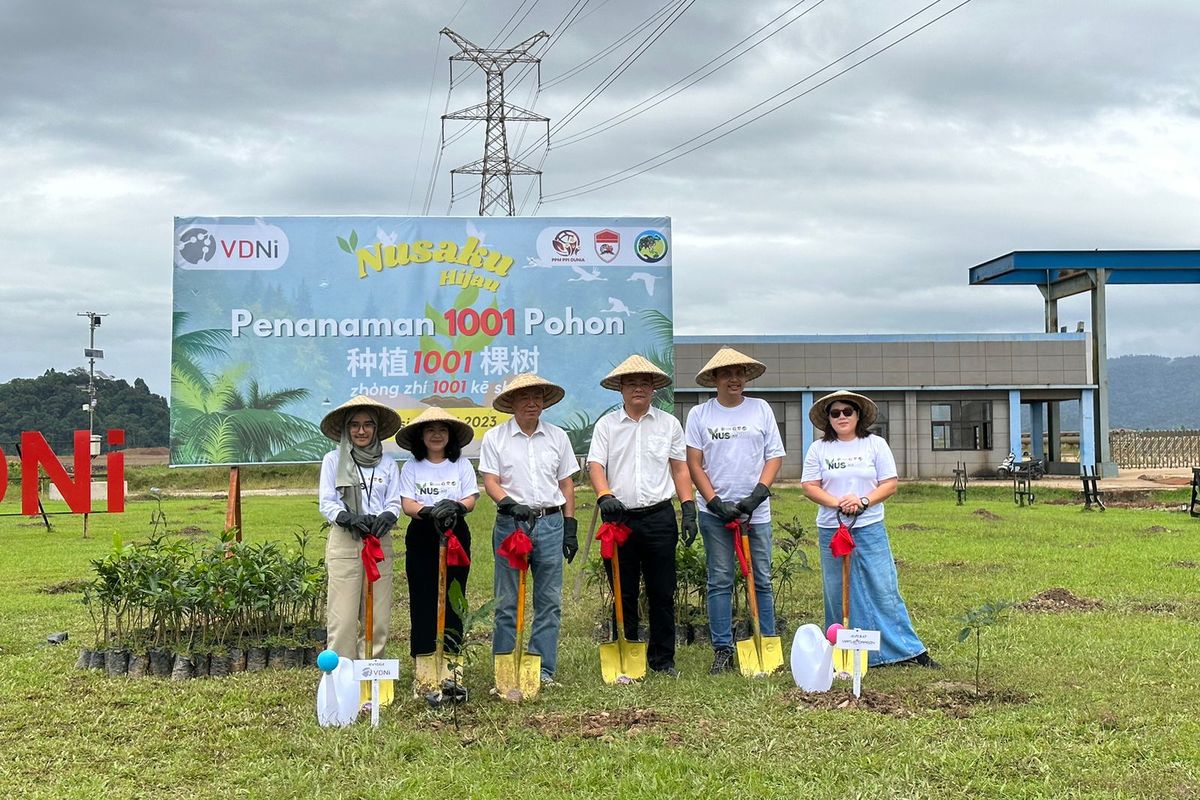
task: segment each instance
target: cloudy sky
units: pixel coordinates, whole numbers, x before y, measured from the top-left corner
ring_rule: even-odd
[[[1036,288],[968,287],[967,270],[976,263],[1017,249],[1194,248],[1200,209],[1200,4],[1188,1],[974,0],[820,88],[815,85],[955,7],[960,1],[873,0],[642,3],[624,0],[478,0],[363,2],[62,2],[7,0],[0,32],[0,337],[0,381],[81,365],[88,328],[77,311],[108,312],[96,343],[106,351],[103,370],[168,394],[173,215],[423,214],[474,215],[479,201],[463,181],[450,208],[448,170],[482,155],[482,127],[439,149],[440,115],[482,99],[482,75],[456,67],[456,87],[449,91],[447,25],[478,44],[515,44],[544,29],[542,91],[535,96],[533,76],[510,71],[509,99],[563,123],[544,162],[546,203],[532,195],[520,211],[545,215],[668,215],[673,218],[676,332],[694,334],[1037,331],[1043,326]],[[1200,287],[1116,287],[1109,290],[1110,354],[1196,355]],[[729,129],[717,127],[782,91],[753,114],[812,89],[792,103],[700,149],[623,182],[578,195],[576,188]],[[695,72],[695,78],[727,60],[729,64],[672,97],[660,96],[624,124],[571,140]],[[1061,304],[1064,325],[1088,318],[1085,298]],[[589,61],[644,23],[657,8],[662,12],[609,55]],[[537,138],[514,126],[509,136],[524,152]],[[839,62],[847,54],[914,14],[914,19]],[[621,66],[625,70],[601,93],[593,91]],[[448,122],[449,138],[466,127]]]

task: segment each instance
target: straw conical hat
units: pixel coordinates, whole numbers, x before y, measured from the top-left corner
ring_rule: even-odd
[[[506,386],[504,390],[494,400],[492,404],[494,409],[506,413],[513,413],[512,396],[519,390],[531,387],[542,387],[545,395],[544,407],[547,408],[561,401],[565,395],[565,389],[533,373],[522,373],[515,376]]]
[[[349,414],[356,410],[365,409],[374,411],[377,415],[378,421],[377,434],[381,441],[393,437],[403,424],[400,417],[392,408],[364,395],[358,395],[339,406],[325,415],[320,424],[321,432],[335,442],[340,442],[343,425]]]
[[[655,390],[663,388],[671,384],[671,378],[664,371],[647,359],[642,356],[634,354],[629,357],[611,371],[599,384],[604,388],[620,392],[621,386],[621,377],[628,375],[649,375],[653,377],[653,386]]]
[[[716,383],[713,373],[718,369],[729,366],[743,366],[746,371],[745,381],[749,382],[763,375],[766,371],[766,365],[730,347],[722,347],[708,362],[697,375],[695,381],[697,385],[715,389]]]
[[[439,407],[433,406],[428,408],[400,430],[395,439],[397,445],[406,450],[411,451],[415,438],[420,435],[422,426],[426,424],[435,422],[445,424],[457,441],[460,448],[465,446],[473,440],[474,432],[472,427]]]
[[[809,420],[815,428],[825,430],[828,420],[828,408],[833,402],[840,401],[856,406],[860,411],[864,425],[869,428],[877,419],[877,406],[872,400],[863,395],[846,390],[839,390],[822,397],[815,401],[809,412]]]

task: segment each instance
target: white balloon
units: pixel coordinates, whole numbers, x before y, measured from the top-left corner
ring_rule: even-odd
[[[359,683],[354,678],[353,662],[349,658],[341,657],[337,667],[330,673],[323,675],[318,686],[316,703],[318,723],[323,727],[336,726],[347,726],[354,722],[357,717],[359,709]]]
[[[794,679],[798,687],[810,692],[821,692],[828,691],[832,685],[834,674],[832,659],[833,649],[818,626],[814,624],[806,624],[797,629],[791,652],[791,666]]]

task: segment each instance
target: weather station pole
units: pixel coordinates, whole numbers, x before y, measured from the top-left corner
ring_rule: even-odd
[[[98,404],[95,380],[95,360],[104,358],[104,351],[95,347],[95,336],[96,328],[100,326],[102,318],[109,314],[90,311],[77,312],[77,316],[88,318],[89,328],[89,345],[83,352],[89,363],[89,379],[87,389],[88,401],[81,407],[88,413],[89,427],[89,455],[93,460],[100,454],[99,437],[94,431],[94,416]],[[89,516],[86,512],[83,516],[83,537],[88,538]],[[89,473],[89,498],[91,495],[91,479]]]

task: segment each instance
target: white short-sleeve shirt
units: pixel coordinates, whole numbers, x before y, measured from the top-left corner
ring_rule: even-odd
[[[479,464],[479,472],[497,475],[504,492],[514,500],[536,510],[564,505],[565,499],[558,482],[573,475],[579,470],[568,436],[561,428],[541,420],[531,436],[522,431],[514,418],[488,431],[482,440]]]
[[[820,481],[822,488],[838,499],[848,494],[858,497],[864,496],[884,481],[898,476],[894,457],[885,439],[871,433],[867,437],[846,441],[836,440],[832,441],[816,440],[809,448],[806,454],[801,482]],[[864,525],[882,521],[884,517],[884,504],[873,504],[857,518],[856,525]],[[837,509],[820,506],[817,516],[817,526],[833,528],[838,526]]]
[[[749,495],[757,483],[767,460],[785,455],[782,439],[772,410],[767,402],[758,398],[744,397],[740,404],[731,408],[723,406],[714,398],[692,409],[688,414],[685,436],[686,446],[703,451],[702,465],[715,491],[725,501],[736,502]],[[752,525],[770,522],[770,503],[769,498],[757,508],[751,518]],[[704,498],[697,492],[696,498],[699,508],[704,509]]]
[[[400,471],[399,490],[402,498],[414,500],[425,506],[432,506],[442,500],[448,499],[458,501],[479,494],[478,483],[475,472],[468,459],[460,456],[456,462],[446,459],[436,463],[427,460],[411,459],[404,464]]]
[[[632,419],[622,407],[603,416],[595,425],[587,460],[603,467],[612,493],[628,508],[643,508],[671,498],[676,493],[670,467],[670,460],[685,461],[686,455],[682,427],[677,419],[665,411],[652,407],[638,420]]]

